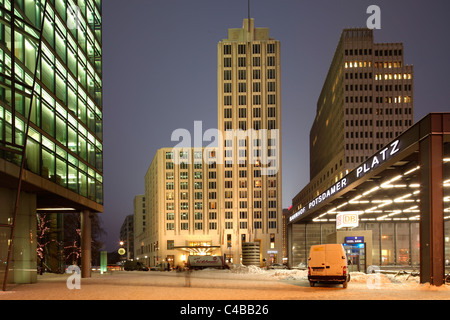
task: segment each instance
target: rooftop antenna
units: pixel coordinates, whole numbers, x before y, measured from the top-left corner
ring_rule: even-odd
[[[248,0],[248,31],[250,31],[250,0]]]

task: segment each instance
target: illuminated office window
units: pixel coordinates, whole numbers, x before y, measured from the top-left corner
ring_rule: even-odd
[[[31,122],[26,157],[27,170],[101,204],[103,203],[102,108],[102,76],[101,19],[102,5],[101,0],[87,0],[75,2],[70,0],[17,0],[13,3],[9,0],[5,0],[0,2],[3,19],[0,23],[0,41],[6,45],[0,49],[0,72],[7,76],[15,75],[15,83],[5,82],[0,90],[0,146],[23,145],[28,112],[31,105]],[[3,152],[0,156],[9,161],[13,159]],[[15,98],[12,100],[12,90],[14,84],[16,89]],[[15,120],[14,126],[9,120],[13,115]],[[14,18],[15,31],[11,32]],[[14,42],[14,55],[10,52]],[[73,13],[77,13],[76,20]]]

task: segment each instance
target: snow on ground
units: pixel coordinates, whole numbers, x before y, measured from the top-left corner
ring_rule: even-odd
[[[308,281],[307,275],[307,270],[299,269],[281,269],[269,270],[253,266],[235,265],[229,270],[225,270],[207,269],[196,271],[196,276],[201,277],[214,277],[224,279],[259,280],[291,281]],[[372,285],[373,288],[380,287],[386,288],[390,287],[401,288],[410,288],[426,290],[441,290],[450,292],[450,285],[444,285],[440,287],[432,286],[428,284],[419,284],[419,276],[414,276],[409,273],[387,274],[380,273],[372,274],[368,274],[361,272],[351,272],[351,284],[355,284]]]
[[[317,285],[311,288],[307,279],[307,271],[299,269],[289,270],[282,269],[268,270],[250,266],[235,265],[229,270],[208,269],[190,272],[168,272],[114,271],[102,275],[94,271],[91,278],[81,279],[81,290],[69,290],[67,286],[68,274],[57,275],[53,274],[45,274],[38,277],[38,283],[26,285],[10,285],[7,292],[0,292],[0,300],[139,300],[300,300],[450,300],[450,285],[447,284],[439,287],[419,283],[419,277],[406,274],[368,274],[357,272],[350,272],[351,280],[347,289],[343,289],[341,285]]]
[[[440,287],[432,286],[428,283],[424,284],[420,284],[419,280],[419,276],[411,275],[411,273],[384,274],[382,273],[368,274],[361,272],[350,272],[351,279],[350,284],[361,284],[367,286],[367,285],[374,289],[381,288],[386,289],[390,288],[415,289],[450,292],[450,285],[447,284]],[[308,281],[308,274],[307,270],[301,269],[294,269],[290,270],[286,269],[267,270],[254,266],[236,265],[227,271],[207,269],[198,272],[214,274],[217,276],[226,277],[231,275],[235,278],[240,275],[242,279],[267,280],[290,281]]]

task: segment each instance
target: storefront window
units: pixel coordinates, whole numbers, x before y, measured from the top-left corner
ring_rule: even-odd
[[[322,242],[326,241],[328,235],[329,235],[336,232],[336,226],[333,224],[322,224]]]
[[[419,223],[414,223],[412,224],[411,225],[411,264],[414,266],[419,266],[420,264],[420,238],[419,227]]]
[[[306,229],[304,224],[292,224],[292,241],[291,245],[292,255],[292,266],[299,266],[297,265],[306,266],[307,264],[306,252],[305,233]]]
[[[316,245],[321,244],[321,229],[319,224],[308,224],[306,230],[307,248],[309,253],[309,249],[312,245]]]
[[[395,242],[394,233],[394,224],[385,223],[381,225],[381,265],[391,265],[395,264],[395,249],[394,240]]]
[[[410,265],[410,247],[409,243],[410,235],[410,225],[407,223],[397,223],[396,226],[396,260],[397,258],[396,264],[401,265]]]
[[[366,229],[372,231],[372,253],[371,251],[372,257],[372,265],[377,265],[377,266],[381,265],[380,252],[380,226],[379,224],[371,223],[367,223],[366,225]],[[368,255],[371,252],[367,252]]]

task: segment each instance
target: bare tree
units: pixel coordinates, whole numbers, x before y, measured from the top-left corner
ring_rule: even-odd
[[[39,272],[41,275],[45,266],[45,260],[47,252],[47,246],[51,243],[56,241],[49,237],[51,231],[50,226],[52,220],[46,214],[42,214],[36,213],[37,223],[37,236],[36,234],[37,240],[37,254],[39,261]]]
[[[64,215],[64,250],[66,259],[66,263],[76,264],[80,264],[81,252],[81,221],[80,214],[76,213],[73,213]],[[92,259],[95,261],[99,259],[100,252],[104,244],[99,240],[105,233],[104,229],[101,226],[101,220],[98,214],[91,214],[91,235],[92,239],[91,248]]]

